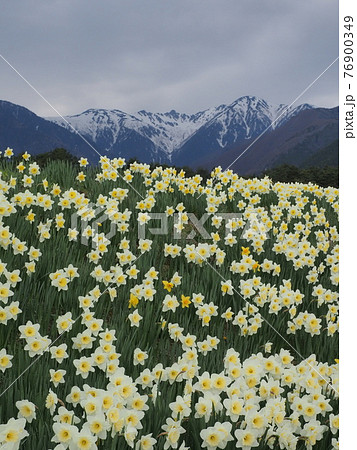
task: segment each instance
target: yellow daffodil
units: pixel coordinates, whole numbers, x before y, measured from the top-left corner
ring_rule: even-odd
[[[162,280],[164,281],[162,281],[164,289],[168,291],[168,292],[172,292],[171,291],[174,286],[175,285],[171,282]]]
[[[181,295],[181,300],[182,308],[188,308],[191,303],[190,298],[190,296],[187,296]]]
[[[131,294],[130,295],[129,303],[128,307],[130,308],[132,307],[136,308],[139,302],[139,300],[135,295]]]

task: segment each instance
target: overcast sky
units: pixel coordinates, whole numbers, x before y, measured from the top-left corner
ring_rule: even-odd
[[[257,95],[273,103],[290,104],[338,55],[338,0],[104,0],[19,0],[1,2],[0,25],[0,52],[62,115],[79,113],[89,108],[114,108],[129,112],[145,109],[156,113],[172,110],[191,113],[222,104],[227,104],[244,95]],[[19,104],[42,116],[54,116],[54,111],[0,58],[0,99]],[[306,102],[319,106],[332,107],[338,105],[338,63],[335,63],[295,105]]]

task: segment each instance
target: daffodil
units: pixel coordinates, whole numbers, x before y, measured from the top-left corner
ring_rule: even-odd
[[[227,280],[225,281],[221,281],[221,290],[223,294],[224,295],[228,294],[229,295],[233,295],[233,289],[231,280]]]
[[[5,348],[4,350],[4,348],[0,350],[0,369],[3,373],[6,369],[8,369],[12,367],[12,365],[11,359],[13,359],[13,356],[7,353]]]
[[[162,281],[164,289],[168,291],[168,292],[172,292],[171,291],[174,286],[175,285],[171,282],[162,280],[164,281]]]
[[[148,357],[148,355],[144,350],[143,352],[140,348],[136,348],[134,351],[133,360],[134,365],[139,365],[137,364],[143,365],[145,361]]]
[[[54,369],[50,369],[50,377],[51,381],[54,385],[56,388],[60,383],[64,383],[65,381],[64,376],[66,373],[66,371],[61,369],[56,371]]]
[[[56,359],[57,362],[60,363],[69,356],[67,352],[66,353],[67,347],[67,343],[66,345],[65,343],[58,346],[51,346],[50,348],[51,358]]]
[[[132,314],[129,314],[128,318],[129,318],[131,326],[139,327],[140,321],[141,321],[143,317],[135,310]]]
[[[4,156],[8,158],[11,158],[12,157],[14,153],[13,154],[13,149],[9,148],[8,146],[7,148],[4,152]]]
[[[181,295],[181,302],[182,308],[188,308],[191,303],[190,298],[190,296],[187,296]]]
[[[1,446],[5,449],[18,449],[20,445],[22,439],[28,436],[30,434],[25,430],[26,420],[23,418],[16,419],[11,417],[6,424],[0,424],[0,442]]]
[[[179,306],[179,303],[175,295],[172,296],[167,294],[164,299],[163,301],[163,305],[162,310],[163,312],[170,311],[168,310],[175,312],[177,307]]]
[[[93,361],[92,357],[80,357],[82,358],[73,360],[73,363],[76,368],[76,375],[81,375],[83,379],[87,378],[89,374],[89,372],[94,372]]]

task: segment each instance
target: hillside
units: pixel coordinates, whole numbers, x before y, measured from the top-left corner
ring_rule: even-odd
[[[303,166],[315,154],[331,144],[338,138],[338,108],[327,109],[323,108],[303,110],[277,129],[265,134],[256,141],[252,139],[210,159],[203,158],[195,162],[196,167],[212,168],[219,165],[223,168],[229,167],[243,175],[247,174],[260,173],[269,168],[285,163],[293,164],[297,166]],[[318,166],[321,161],[317,160]]]

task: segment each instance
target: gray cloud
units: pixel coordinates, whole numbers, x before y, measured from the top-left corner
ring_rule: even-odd
[[[78,0],[53,0],[49,2],[34,0],[20,0],[3,4],[0,20],[0,52],[26,78],[63,114],[75,114],[91,107],[115,108],[130,112],[145,109],[153,111],[166,111],[174,108],[180,111],[193,112],[212,106],[230,102],[243,95],[257,95],[276,103],[290,103],[338,56],[338,2],[334,0],[301,0],[297,2],[281,0],[109,0],[102,2]],[[55,115],[49,106],[20,79],[4,62],[0,59],[0,98],[23,105],[40,115]],[[336,63],[297,103],[308,102],[316,105],[332,107],[338,104],[338,64]]]

